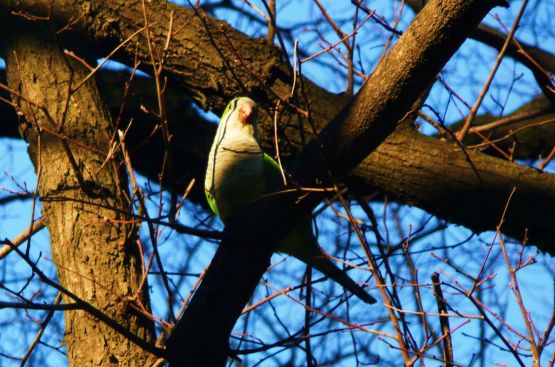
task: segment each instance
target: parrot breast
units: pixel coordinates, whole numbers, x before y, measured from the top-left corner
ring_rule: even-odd
[[[242,138],[235,136],[232,144],[227,144],[225,139],[210,151],[209,164],[205,180],[205,188],[214,198],[219,215],[224,223],[232,213],[253,201],[266,191],[267,187],[264,183],[263,153],[254,138],[246,136]]]

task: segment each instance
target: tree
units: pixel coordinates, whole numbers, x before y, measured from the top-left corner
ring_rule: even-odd
[[[42,330],[57,311],[64,311],[66,356],[71,365],[175,365],[225,365],[227,358],[243,359],[256,352],[281,364],[348,363],[349,359],[391,365],[396,358],[409,366],[431,357],[449,365],[469,364],[454,332],[474,319],[479,320],[479,360],[485,366],[487,343],[507,351],[512,363],[541,365],[548,359],[554,317],[539,321],[529,313],[517,277],[538,262],[551,269],[555,177],[547,170],[553,155],[554,55],[515,36],[518,26],[524,24],[541,40],[554,36],[521,15],[553,11],[553,5],[540,1],[512,5],[516,10],[500,10],[513,24],[500,32],[482,20],[494,7],[510,5],[502,1],[391,1],[391,19],[355,0],[343,20],[330,15],[333,5],[314,1],[315,21],[288,27],[280,22],[279,3],[262,1],[262,11],[248,2],[223,1],[184,6],[158,1],[29,1],[0,1],[3,20],[2,52],[6,65],[3,135],[13,137],[17,126],[28,146],[38,179],[36,189],[9,194],[3,201],[31,200],[34,214],[38,196],[43,216],[18,238],[5,241],[2,257],[9,253],[32,274],[23,285],[2,285],[18,302],[3,302],[3,308],[47,310]],[[195,106],[220,113],[230,98],[247,93],[260,103],[260,139],[267,151],[279,157],[290,176],[291,188],[286,194],[260,199],[235,218],[221,232],[205,226],[202,177],[215,128]],[[326,240],[339,231],[332,253],[360,265],[357,275],[375,287],[384,304],[370,309],[345,296],[334,298],[337,288],[323,293],[308,268],[302,286],[277,289],[266,281],[267,297],[250,298],[269,264],[276,242],[291,224],[294,212],[315,210],[322,202],[328,205],[320,227]],[[486,73],[459,85],[449,79],[453,61],[462,57],[468,37],[497,51],[487,63],[494,77],[503,59],[529,69],[529,76],[491,85]],[[197,275],[200,285],[183,283],[199,254],[197,243],[170,255],[163,247],[167,230],[221,242],[207,270]],[[522,331],[493,310],[510,311],[499,299],[486,303],[487,289],[499,268],[504,267],[513,291],[512,305],[521,309]],[[31,233],[46,225],[58,280],[41,270],[45,266],[32,251]],[[317,66],[345,82],[345,93],[334,94],[307,78],[304,70]],[[276,296],[287,310],[287,298],[302,306],[304,321],[290,333],[274,307]],[[315,344],[319,337],[345,344],[340,325],[363,334],[350,333],[350,351],[329,352]],[[248,18],[250,37],[214,17],[221,10]],[[462,235],[445,221],[463,226],[473,232],[494,231],[483,237],[459,242],[445,239]],[[373,41],[363,33],[383,33],[381,56],[359,50]],[[148,298],[149,283],[161,291],[165,310],[157,314]],[[293,42],[316,34],[328,59],[319,57],[310,46]],[[25,289],[33,280],[49,298],[49,304],[27,297]],[[275,342],[257,344],[250,328],[261,323]],[[129,66],[120,72],[94,65],[99,56]],[[408,203],[434,215],[410,221]],[[460,122],[442,112],[452,106],[461,110]],[[243,335],[228,346],[233,328],[243,326]],[[378,335],[395,351],[377,352]],[[168,267],[175,256],[184,258],[175,275]],[[474,313],[462,312],[456,302],[463,297]],[[438,130],[425,136],[417,127],[425,123]],[[467,86],[481,91],[470,104]],[[421,252],[436,263],[417,264]],[[142,184],[136,172],[158,185]],[[438,263],[449,268],[439,280]],[[416,14],[406,26],[408,8]],[[497,281],[493,294],[505,294]],[[454,316],[466,320],[452,327]],[[508,101],[515,89],[519,102]],[[477,252],[461,258],[466,248]],[[367,313],[385,316],[385,323]],[[277,347],[287,351],[274,358]],[[469,73],[479,68],[460,66]],[[263,28],[266,39],[256,39]],[[180,294],[195,291],[191,299]],[[300,288],[301,297],[289,295]],[[549,254],[534,254],[534,247]],[[281,333],[272,325],[281,322]],[[449,95],[441,102],[442,90]]]

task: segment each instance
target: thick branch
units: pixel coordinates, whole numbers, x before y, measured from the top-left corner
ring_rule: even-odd
[[[517,40],[513,38],[509,44],[507,50],[506,55],[513,58],[524,65],[531,70],[540,88],[543,92],[546,98],[555,106],[555,92],[553,82],[551,77],[555,71],[555,56],[549,52]],[[483,24],[481,24],[471,33],[470,38],[499,50],[502,48],[507,36],[499,31]],[[406,0],[405,3],[411,7],[414,12],[418,13],[423,8],[423,2],[419,0]]]
[[[431,1],[400,39],[389,55],[380,62],[373,76],[354,100],[321,136],[322,140],[308,146],[295,163],[294,175],[308,181],[314,181],[329,166],[338,177],[346,175],[393,130],[411,105],[434,78],[441,67],[463,42],[466,34],[477,24],[493,4],[479,1]],[[177,366],[187,362],[195,364],[210,358],[210,365],[224,365],[228,335],[240,314],[241,310],[262,274],[277,243],[294,223],[297,211],[295,207],[299,194],[294,197],[286,197],[277,202],[275,197],[259,202],[236,214],[226,226],[224,239],[197,293],[189,305],[184,316],[177,326],[170,342],[170,346],[174,356],[173,365]],[[408,64],[402,55],[415,56]],[[222,316],[221,306],[224,302],[228,311]],[[192,350],[177,347],[194,345]],[[226,284],[229,279],[233,280],[233,284]],[[395,99],[399,105],[395,110]],[[325,162],[320,161],[323,153]]]
[[[325,170],[330,168],[337,178],[346,175],[382,142],[396,127],[398,122],[415,111],[410,111],[412,105],[428,86],[432,84],[437,74],[490,9],[499,3],[493,1],[471,2],[441,2],[429,1],[416,17],[397,43],[380,63],[350,104],[341,113],[322,133],[319,139],[309,146],[299,161],[300,170],[304,175],[320,178],[325,176]],[[325,164],[319,163],[323,152]],[[319,168],[319,172],[310,169]]]
[[[440,217],[456,223],[464,222],[465,227],[477,232],[494,229],[499,222],[503,208],[513,188],[517,189],[511,201],[502,230],[516,239],[523,240],[527,234],[531,242],[538,244],[542,250],[554,254],[552,220],[555,209],[555,182],[553,175],[537,171],[469,150],[465,154],[458,145],[439,141],[434,138],[424,136],[408,129],[394,134],[355,169],[356,177],[364,177],[365,186],[388,187],[387,192],[398,200],[420,207]],[[392,172],[388,167],[397,167]],[[473,213],[472,217],[466,214]]]
[[[152,23],[153,33],[160,36],[160,42],[164,39],[169,17],[169,9],[174,12],[174,29],[179,30],[172,39],[168,61],[167,75],[180,84],[192,90],[197,99],[220,110],[229,97],[242,90],[247,84],[257,91],[260,102],[266,106],[272,106],[267,101],[276,96],[269,89],[282,96],[288,95],[291,87],[286,66],[282,64],[275,49],[241,34],[231,28],[225,23],[213,20],[205,15],[198,15],[192,10],[158,2],[149,3],[148,14],[158,23]],[[105,48],[115,47],[119,41],[123,41],[141,27],[143,17],[140,2],[112,2],[113,6],[103,2],[94,4],[95,8],[80,6],[80,2],[54,1],[53,15],[61,25],[67,23],[73,15],[82,15],[81,21],[74,25],[74,29],[89,36],[92,41]],[[403,197],[412,198],[410,204],[425,207],[445,207],[434,213],[474,229],[474,206],[462,206],[451,212],[444,202],[418,201],[422,194],[417,176],[411,174],[409,168],[394,163],[407,160],[407,153],[402,149],[392,149],[396,144],[386,144],[383,148],[392,159],[381,161],[368,157],[366,161],[373,167],[371,171],[356,170],[355,174],[365,182],[377,182],[371,177],[371,172],[379,171],[384,181],[390,181],[401,176],[405,184]],[[315,126],[322,127],[334,116],[345,103],[345,99],[328,93],[305,80],[305,87]],[[302,143],[303,139],[295,119],[285,111],[282,123],[289,126],[283,133],[289,140],[282,139],[280,143],[286,148],[296,150]],[[50,1],[27,1],[11,2],[7,0],[0,0],[0,4],[13,10],[31,10],[46,15]],[[197,161],[192,155],[185,155],[195,168],[180,176],[188,178],[201,172],[204,166],[202,158],[212,137],[202,139],[202,146],[197,151],[201,160]],[[132,63],[135,47],[139,50],[139,58],[147,63],[147,45],[143,41],[126,48],[119,59]],[[451,170],[451,180],[432,182],[437,191],[450,192],[456,197],[459,189],[451,184],[460,179],[459,172]],[[514,231],[505,225],[506,232],[520,233],[520,228],[530,223],[543,223],[534,207],[527,207],[522,209],[527,219]],[[547,244],[551,243],[553,236],[549,234],[549,227],[544,227],[536,237],[532,232],[530,237],[545,250],[550,251]],[[450,166],[450,161],[443,162],[426,155],[419,155],[419,165],[437,167],[439,171]],[[273,151],[272,122],[269,118],[263,121],[263,142],[268,150]],[[199,130],[183,129],[183,134],[175,132],[176,151],[190,133]],[[481,212],[489,216],[485,223],[496,223],[499,213],[485,206]],[[511,162],[497,162],[506,167],[504,180],[511,182],[519,177],[511,177]],[[385,185],[378,188],[383,191],[399,197],[397,190]],[[144,145],[145,151],[139,157],[154,157],[153,150]],[[448,145],[438,144],[443,156],[450,156]],[[228,58],[233,62],[233,73],[228,69],[222,60]],[[546,180],[555,180],[551,175],[530,171]],[[399,131],[406,141],[413,138],[407,131]],[[488,170],[478,162],[476,167],[478,171]],[[143,160],[137,159],[136,167],[141,170]],[[151,172],[158,164],[154,163],[144,172]],[[175,126],[183,120],[171,118]],[[255,77],[248,73],[252,70],[258,71]],[[306,138],[308,129],[305,125],[304,132]],[[210,86],[222,86],[212,90]],[[542,193],[541,186],[535,190]],[[268,88],[259,87],[260,83]]]
[[[172,53],[168,59],[167,74],[195,93],[196,98],[205,104],[220,108],[231,95],[238,92],[253,91],[264,105],[269,106],[276,95],[286,96],[290,89],[290,82],[286,68],[282,65],[277,52],[273,49],[234,31],[226,24],[212,20],[205,16],[195,16],[193,11],[167,5],[174,10],[174,29],[180,29],[172,40]],[[227,294],[226,303],[234,301],[231,313],[235,313],[242,308],[238,306],[252,289],[256,277],[264,266],[268,247],[258,245],[265,241],[248,240],[243,244],[233,236],[235,227],[231,226],[227,231],[229,236],[220,247],[235,254],[237,262],[231,264],[225,260],[225,266],[221,265],[220,260],[213,262],[226,270],[215,273],[220,277],[231,276],[237,277],[231,285],[241,287],[236,294],[233,289],[227,289],[225,294],[207,288],[212,282],[205,281],[199,292],[203,297],[195,297],[196,302],[206,299],[203,303],[194,303],[189,308],[187,317],[207,329],[214,326],[213,333],[209,335],[202,334],[198,337],[213,338],[204,343],[199,343],[207,349],[195,350],[199,357],[205,357],[215,350],[221,350],[221,343],[226,343],[229,327],[234,321],[226,318],[226,323],[219,319],[214,322],[210,319],[222,310],[212,308],[221,306],[222,298]],[[142,15],[136,2],[130,4],[116,1],[107,6],[104,2],[91,6],[99,6],[94,11],[96,19],[87,12],[84,16],[85,25],[77,25],[82,30],[86,30],[95,39],[112,46],[125,39],[138,29]],[[381,113],[373,112],[376,117],[368,116],[368,111],[363,111],[365,124],[361,131],[357,131],[356,119],[352,119],[353,123],[344,126],[336,125],[330,129],[342,129],[355,126],[354,131],[347,129],[347,133],[361,134],[358,138],[368,133],[368,126],[373,126],[372,121],[380,121],[380,130],[369,148],[361,147],[355,142],[357,157],[350,161],[351,166],[372,148],[391,131],[392,127],[402,117],[395,113],[387,113],[391,108],[391,104],[379,105],[382,100],[378,99],[376,108],[382,108]],[[416,183],[409,174],[399,177],[395,176],[399,171],[411,172],[398,163],[405,159],[405,153],[401,144],[397,149],[391,149],[392,158],[385,163],[378,159],[370,164],[379,167],[384,180],[395,177],[399,181],[407,183],[406,190],[412,190],[409,195],[399,197],[413,198],[415,204],[426,206],[425,199],[416,195],[422,188],[410,183]],[[315,112],[314,122],[321,127],[344,103],[306,81],[306,88],[311,110]],[[524,168],[512,169],[512,163],[495,160],[502,167],[494,173],[501,175],[499,181],[506,182],[509,178],[516,179],[520,175],[534,178],[534,187],[524,189],[525,194],[535,190],[540,193],[546,186],[538,185],[537,179],[543,176],[548,184],[554,180],[550,175],[538,173]],[[425,78],[419,80],[417,72],[415,80],[408,80],[398,95],[402,103],[399,108],[404,114],[412,100],[411,93],[419,93],[422,86],[426,82]],[[163,37],[167,28],[167,9],[155,2],[149,9],[149,14],[155,23],[155,33]],[[450,161],[454,147],[446,144],[437,144],[438,153],[446,154],[447,162],[438,162],[437,157],[431,157],[423,154],[419,157],[426,160],[425,164],[448,165],[459,160]],[[444,180],[435,187],[450,193],[450,198],[467,188],[462,185],[455,185],[449,180]],[[469,217],[474,217],[476,208],[461,207],[454,210],[470,223]],[[255,233],[255,222],[260,224],[260,217],[255,221],[246,217],[244,224],[246,233]],[[488,217],[483,223],[490,223],[491,218],[499,218],[499,213],[488,209],[482,209],[480,213]],[[433,57],[446,58],[446,54],[440,52],[437,56],[433,53],[426,56],[435,60],[429,62],[435,69],[442,63]],[[120,59],[133,60],[135,46],[126,48]],[[255,268],[242,263],[242,259],[261,259],[259,266]],[[479,166],[478,171],[484,171],[491,162],[477,158],[475,165]],[[145,50],[146,44],[139,43],[138,47],[140,60],[147,60]],[[60,20],[68,20],[64,13],[54,9],[53,14]],[[521,212],[532,215],[536,208],[522,208]],[[398,79],[404,77],[393,65],[392,70]],[[399,136],[411,138],[413,133],[400,131]],[[378,183],[382,189],[395,191],[382,182]],[[226,254],[219,253],[215,259],[229,259]],[[333,151],[345,156],[349,151],[341,149]],[[437,178],[437,173],[423,172],[428,177]],[[457,31],[452,29],[454,38],[462,37]],[[477,177],[472,169],[466,178]],[[237,274],[237,268],[244,269],[246,274]],[[439,200],[445,200],[444,196],[434,195]],[[347,114],[337,120],[350,119]],[[484,12],[483,3],[481,3],[479,13]],[[477,2],[469,2],[463,6],[471,6]],[[271,218],[263,218],[270,220],[263,222],[274,224]],[[217,275],[206,275],[209,280]],[[370,167],[363,172],[373,172]],[[74,7],[75,14],[81,14]],[[194,335],[194,333],[185,333],[182,335]],[[395,96],[385,96],[391,100]],[[469,19],[474,21],[476,14]],[[354,102],[359,103],[361,107],[364,101]],[[455,49],[448,48],[450,53]],[[483,191],[488,189],[484,184]],[[81,2],[73,2],[70,6]],[[526,223],[532,218],[527,217]],[[442,19],[436,19],[441,24]],[[309,160],[314,156],[309,154]]]
[[[464,141],[465,145],[474,147],[490,155],[503,156],[499,150],[515,159],[524,159],[535,160],[541,157],[546,157],[555,145],[555,107],[544,95],[540,95],[512,113],[501,118],[487,114],[479,116],[474,120],[474,125],[470,130]],[[462,126],[462,122],[449,126],[452,131],[456,131]]]

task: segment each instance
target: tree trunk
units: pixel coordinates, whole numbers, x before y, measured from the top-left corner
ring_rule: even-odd
[[[272,108],[277,97],[284,98],[290,94],[293,79],[278,49],[238,32],[226,23],[215,19],[205,13],[158,0],[147,2],[144,10],[140,1],[115,0],[110,2],[96,2],[57,0],[0,0],[0,7],[8,11],[28,11],[35,15],[50,15],[60,28],[71,22],[74,31],[94,43],[95,49],[106,54],[121,43],[125,44],[115,58],[132,65],[135,57],[151,70],[148,46],[142,29],[146,12],[154,45],[160,48],[165,42],[171,18],[173,19],[173,32],[164,66],[164,73],[181,87],[180,93],[187,94],[205,107],[220,113],[227,102],[238,93],[250,92],[257,96],[257,101],[265,111],[261,122],[262,144],[270,153],[274,149]],[[501,230],[521,241],[523,232],[527,227],[529,243],[537,246],[543,251],[555,254],[553,243],[553,226],[549,220],[553,205],[549,197],[543,201],[536,199],[553,191],[545,188],[555,186],[555,176],[526,167],[515,168],[511,161],[480,159],[466,165],[464,170],[455,169],[467,158],[461,148],[456,153],[450,144],[436,142],[407,130],[399,130],[386,139],[377,152],[371,153],[353,173],[360,182],[371,183],[365,190],[377,189],[398,199],[405,203],[433,211],[438,216],[476,231],[495,230],[500,218],[499,208],[511,192],[514,183],[523,184],[523,177],[532,179],[524,184],[536,206],[528,205],[529,198],[521,194],[515,196],[512,202],[522,211],[520,216],[506,223]],[[202,174],[206,163],[198,160],[199,155],[206,157],[211,139],[203,139],[204,148],[191,149],[190,131],[198,132],[197,123],[174,130],[173,148],[186,163],[175,168],[177,177],[188,178],[182,181],[187,185],[191,178]],[[314,123],[319,131],[340,111],[349,99],[328,92],[307,80],[303,79],[304,91],[307,98],[307,107],[302,101],[297,107],[305,110],[309,105]],[[309,123],[289,108],[281,110],[280,131],[280,153],[297,151],[313,137]],[[489,199],[478,205],[481,213],[480,222],[476,220],[476,202],[460,200],[455,206],[441,195],[425,196],[429,188],[438,193],[449,193],[454,197],[477,197],[466,186],[452,184],[477,178],[475,172],[490,172],[489,164],[495,164],[496,181],[510,183],[489,188],[480,184],[479,191]],[[142,156],[137,160],[137,169],[145,173],[158,172],[148,167],[158,151],[159,159],[150,166],[159,167],[163,152],[154,144],[152,149],[142,146]],[[399,145],[398,141],[411,142],[415,139],[424,145],[419,150],[435,147],[437,154],[418,154],[416,163],[409,149]],[[398,162],[415,162],[417,166],[434,168],[414,175],[410,166]],[[183,116],[170,117],[170,123],[187,125]],[[388,90],[382,90],[375,93],[379,97]],[[435,34],[429,31],[428,38],[436,38]],[[439,173],[445,180],[435,180]],[[397,186],[391,187],[388,183],[396,181]],[[196,197],[203,198],[202,188]],[[406,59],[412,59],[407,48]],[[381,177],[371,177],[377,172]],[[384,82],[384,88],[391,86]]]
[[[35,166],[39,184],[39,192],[51,239],[52,259],[57,268],[60,285],[107,315],[130,333],[148,342],[154,339],[153,321],[138,312],[134,306],[141,305],[148,309],[148,297],[143,277],[136,226],[127,222],[130,205],[124,173],[119,171],[119,154],[107,158],[113,135],[109,116],[100,97],[93,78],[74,91],[70,91],[89,73],[85,67],[64,55],[60,46],[51,39],[48,31],[37,26],[33,30],[9,27],[12,31],[4,51],[9,86],[15,91],[12,98],[22,117],[19,130],[29,145],[29,154]],[[147,366],[154,356],[88,312],[79,310],[65,312],[65,342],[70,366]],[[72,303],[76,300],[66,294],[63,302]]]

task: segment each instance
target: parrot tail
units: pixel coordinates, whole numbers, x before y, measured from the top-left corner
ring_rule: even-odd
[[[376,299],[369,294],[343,271],[333,264],[324,250],[318,245],[314,246],[310,256],[304,256],[300,259],[330,278],[348,290],[364,302],[369,304],[373,304],[377,302]]]
[[[277,250],[292,255],[321,272],[351,292],[363,301],[369,304],[373,304],[377,302],[375,298],[370,295],[344,272],[331,262],[329,256],[318,244],[316,238],[313,236],[309,218],[308,220],[300,220],[298,225],[284,238]]]

